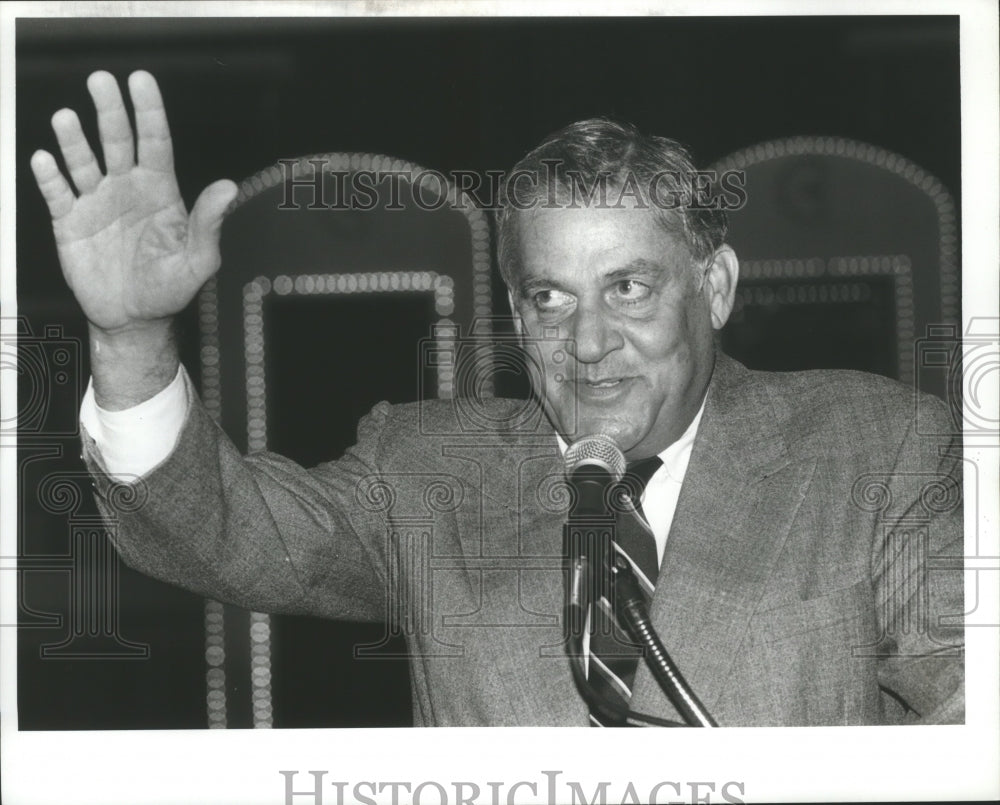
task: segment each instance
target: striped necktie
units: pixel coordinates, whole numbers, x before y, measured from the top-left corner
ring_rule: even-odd
[[[618,620],[607,597],[602,595],[591,610],[591,626],[588,680],[592,688],[604,697],[627,707],[631,696],[631,689],[642,648],[634,643]],[[647,602],[651,599],[658,572],[658,561],[656,544],[641,507],[641,495],[648,481],[662,464],[660,457],[652,457],[628,465],[624,482],[629,494],[630,510],[622,513],[618,519],[611,549],[626,558],[634,570]],[[592,726],[624,726],[624,720],[611,721],[608,716],[592,711],[590,715]]]

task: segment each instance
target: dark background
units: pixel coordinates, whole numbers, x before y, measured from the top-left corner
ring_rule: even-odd
[[[122,82],[133,69],[149,69],[159,80],[170,118],[181,190],[189,205],[208,182],[224,176],[239,180],[285,157],[332,151],[380,152],[444,171],[506,169],[546,134],[574,120],[599,115],[619,118],[690,144],[702,165],[765,139],[814,134],[853,138],[901,154],[940,179],[957,199],[961,194],[958,18],[868,17],[445,20],[208,19],[18,20],[16,35],[17,244],[19,313],[35,338],[43,338],[46,356],[62,341],[73,355],[66,378],[52,377],[47,425],[21,435],[20,551],[39,568],[22,574],[19,658],[19,714],[21,729],[191,727],[205,725],[202,600],[121,569],[120,628],[127,639],[150,648],[149,659],[40,659],[40,647],[62,640],[67,624],[49,616],[68,612],[67,573],[43,559],[67,553],[70,515],[39,503],[42,478],[83,470],[73,429],[75,405],[88,376],[84,322],[60,275],[46,210],[30,176],[29,157],[36,148],[56,149],[48,118],[63,105],[75,108],[96,143],[94,117],[84,80],[93,69],[110,69]],[[293,626],[275,634],[275,726],[407,723],[405,673],[401,663],[351,676],[338,666],[350,653],[341,648],[318,655]],[[317,450],[315,443],[294,448],[295,433],[285,433],[290,452]],[[85,494],[72,518],[94,513]],[[505,297],[496,283],[497,313]],[[22,409],[29,385],[21,383]]]

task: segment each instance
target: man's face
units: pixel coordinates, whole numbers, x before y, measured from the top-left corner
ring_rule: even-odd
[[[665,231],[646,208],[607,209],[609,208],[539,209],[524,213],[520,223],[521,284],[511,292],[511,302],[530,350],[541,356],[540,374],[533,381],[551,422],[568,441],[599,433],[612,437],[630,460],[657,454],[680,436],[698,410],[714,363],[713,328],[721,327],[729,313],[735,281],[735,258],[727,247],[706,263],[695,264],[685,244]]]

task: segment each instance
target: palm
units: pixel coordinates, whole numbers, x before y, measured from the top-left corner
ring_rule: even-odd
[[[80,193],[75,196],[50,155],[40,151],[32,158],[32,168],[52,215],[57,249],[63,272],[90,323],[111,332],[179,313],[218,266],[218,226],[232,192],[232,183],[217,183],[205,191],[189,217],[178,190],[166,117],[155,81],[147,74],[134,75],[130,85],[136,116],[138,139],[138,165],[134,159],[132,133],[117,84],[107,72],[92,75],[88,86],[95,101],[108,175],[102,175],[74,113],[63,109],[52,120],[70,175]]]
[[[197,291],[203,271],[189,265],[185,249],[188,217],[172,175],[158,174],[134,167],[128,174],[105,177],[94,192],[77,199],[72,210],[54,223],[57,248],[64,273],[88,319],[103,329],[118,329],[132,321],[167,317],[181,310]]]

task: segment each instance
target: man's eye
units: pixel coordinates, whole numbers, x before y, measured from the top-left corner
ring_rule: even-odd
[[[632,302],[642,301],[648,297],[651,292],[651,288],[644,283],[634,280],[622,280],[614,284],[615,292],[618,298],[625,301]]]
[[[553,289],[547,289],[534,293],[533,300],[536,308],[542,311],[552,311],[562,309],[572,304],[572,298],[569,294]]]

